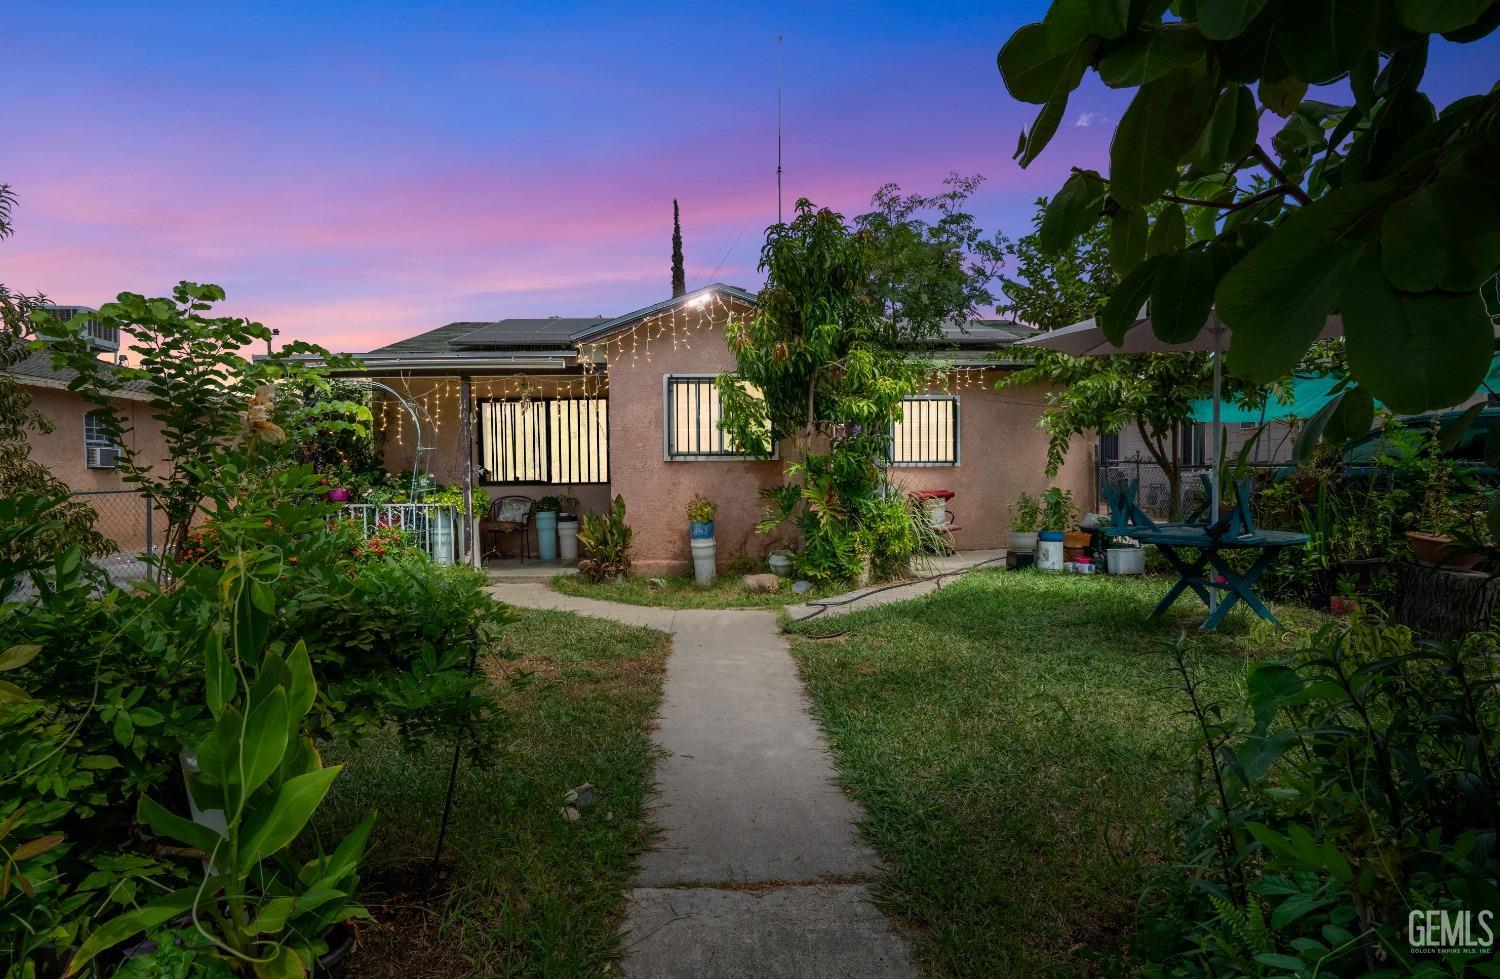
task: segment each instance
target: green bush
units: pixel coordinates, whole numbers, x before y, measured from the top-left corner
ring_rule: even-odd
[[[627,573],[631,565],[631,545],[633,532],[625,520],[626,509],[622,496],[617,495],[609,509],[599,514],[587,514],[582,517],[578,534],[579,541],[587,551],[589,557],[579,565],[579,572],[594,581],[605,581]]]
[[[1495,850],[1499,785],[1495,766],[1500,715],[1494,647],[1483,637],[1448,645],[1417,643],[1406,629],[1357,618],[1346,626],[1329,625],[1290,660],[1252,665],[1243,703],[1209,703],[1200,694],[1184,649],[1176,651],[1187,703],[1199,725],[1193,765],[1193,806],[1181,823],[1182,854],[1144,901],[1139,949],[1159,973],[1184,976],[1302,974],[1349,975],[1380,969],[1407,975],[1425,964],[1441,975],[1460,974],[1487,955],[1456,953],[1433,959],[1414,954],[1407,936],[1408,915],[1419,910],[1478,911],[1500,908],[1500,855]]]

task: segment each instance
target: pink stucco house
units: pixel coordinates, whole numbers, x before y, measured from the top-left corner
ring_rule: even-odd
[[[384,438],[386,465],[393,473],[420,465],[443,482],[462,481],[466,462],[489,495],[575,495],[585,512],[602,509],[616,494],[623,496],[635,537],[635,565],[645,573],[681,569],[689,563],[688,527],[683,507],[697,493],[718,503],[717,538],[721,563],[741,552],[758,559],[772,542],[754,534],[761,489],[781,481],[782,461],[750,459],[737,454],[716,426],[718,405],[711,379],[735,367],[722,330],[730,319],[754,315],[755,294],[732,286],[714,284],[620,316],[505,320],[448,324],[360,355],[365,376],[400,393],[423,417],[420,454],[413,423],[397,399],[376,400],[376,426]],[[1084,506],[1093,502],[1091,449],[1081,445],[1055,481],[1045,478],[1046,436],[1036,428],[1045,392],[1042,388],[995,390],[1008,344],[1032,331],[1008,320],[977,320],[950,327],[931,353],[954,370],[907,406],[904,420],[894,426],[891,481],[909,490],[936,488],[953,490],[960,549],[1003,547],[1007,529],[1006,505],[1022,490],[1037,491],[1052,483],[1069,488]],[[464,402],[473,405],[470,428],[462,425]]]

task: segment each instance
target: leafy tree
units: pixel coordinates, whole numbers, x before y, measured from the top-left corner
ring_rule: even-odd
[[[1029,366],[1006,375],[999,388],[1041,384],[1056,388],[1046,395],[1047,408],[1038,424],[1049,436],[1048,475],[1056,475],[1074,438],[1117,433],[1133,425],[1140,435],[1147,452],[1166,477],[1174,511],[1181,505],[1181,432],[1192,420],[1192,402],[1212,394],[1212,364],[1208,354],[1190,352],[1077,358],[1053,351],[1035,350]],[[1050,253],[1042,246],[1047,202],[1040,200],[1031,233],[1017,240],[1006,252],[1015,258],[1020,279],[1001,278],[1009,303],[1001,309],[1020,320],[1049,330],[1091,318],[1115,287],[1115,275],[1108,262],[1108,225],[1100,221],[1077,237],[1067,240],[1059,253]],[[1230,377],[1226,389],[1243,397],[1259,397],[1259,387]]]
[[[69,499],[70,488],[29,455],[33,434],[48,435],[54,430],[51,421],[33,406],[28,391],[9,374],[10,369],[30,355],[33,332],[28,318],[46,299],[39,295],[25,295],[0,284],[0,496],[41,496],[50,501],[41,518],[47,527],[47,532],[29,538],[26,546],[34,549],[37,555],[59,552],[76,543],[90,556],[102,555],[112,549],[110,542],[93,529],[98,515],[87,504]],[[9,185],[0,184],[0,240],[14,234],[12,217],[17,199]]]
[[[686,282],[679,208],[677,200],[673,200],[672,267],[672,297],[681,296],[686,294]]]
[[[1136,90],[1113,136],[1108,176],[1076,169],[1048,206],[1043,246],[1051,253],[1106,218],[1111,262],[1123,281],[1101,312],[1101,326],[1118,341],[1148,299],[1157,335],[1174,342],[1194,337],[1213,306],[1233,331],[1227,366],[1253,381],[1267,383],[1292,371],[1333,312],[1343,315],[1349,367],[1358,385],[1342,397],[1352,413],[1367,416],[1372,396],[1405,413],[1452,404],[1472,395],[1487,370],[1493,344],[1491,319],[1479,290],[1500,262],[1500,89],[1464,97],[1438,111],[1420,88],[1434,34],[1458,44],[1474,41],[1500,25],[1500,5],[1483,1],[1202,0],[1195,4],[1054,0],[1043,21],[1020,28],[998,53],[999,69],[1011,96],[1043,107],[1015,154],[1024,167],[1037,157],[1056,131],[1071,92],[1089,69],[1110,87]],[[1267,148],[1261,145],[1262,116],[1267,111],[1285,120]],[[1339,104],[1306,98],[1310,85],[1346,94]]]
[[[121,447],[119,467],[126,482],[136,485],[167,520],[166,551],[180,552],[209,490],[220,488],[242,461],[235,450],[246,443],[261,453],[260,466],[282,460],[264,457],[285,434],[273,420],[275,380],[292,380],[301,392],[327,390],[325,371],[298,363],[298,355],[315,354],[331,367],[348,365],[348,358],[336,358],[314,345],[294,342],[262,361],[247,360],[240,351],[252,344],[269,342],[272,333],[265,325],[236,317],[205,315],[225,294],[218,285],[181,282],[169,298],[149,298],[133,293],[121,293],[115,302],[105,304],[93,318],[131,337],[132,364],[117,367],[101,362],[83,337],[81,317],[66,325],[45,314],[33,314],[32,321],[45,330],[53,344],[55,362],[78,372],[69,386],[102,409],[101,418],[111,440]],[[160,424],[167,458],[147,458],[125,437],[129,423],[115,411],[111,393],[126,380],[135,380],[144,388],[148,413]],[[369,409],[350,402],[342,413],[325,411],[319,424],[330,430],[359,429]]]
[[[725,336],[737,362],[736,372],[717,379],[723,405],[722,429],[747,452],[765,457],[782,441],[791,438],[796,457],[787,465],[788,482],[763,494],[770,504],[758,529],[766,534],[790,519],[802,534],[804,549],[797,559],[799,572],[817,581],[855,577],[866,557],[876,557],[880,574],[903,571],[920,540],[903,501],[882,493],[890,427],[905,397],[919,390],[931,367],[916,349],[946,321],[964,316],[990,297],[987,287],[999,260],[998,244],[984,240],[962,206],[978,179],[951,177],[943,194],[902,196],[896,185],[883,186],[874,199],[876,209],[848,224],[841,215],[800,199],[792,223],[772,226],[762,251],[761,269],[768,274],[754,319],[729,326]]]
[[[1097,223],[1060,250],[1048,251],[1041,247],[1040,227],[1047,204],[1046,198],[1038,198],[1032,222],[1033,232],[1005,245],[1004,256],[1009,271],[999,274],[1001,289],[1008,303],[999,305],[997,310],[1043,330],[1058,329],[1092,317],[1118,280],[1110,265],[1105,225]]]

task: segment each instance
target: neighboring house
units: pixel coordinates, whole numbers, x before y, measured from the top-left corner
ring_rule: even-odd
[[[720,562],[742,553],[758,559],[776,538],[753,534],[761,509],[760,490],[781,483],[787,449],[775,461],[741,457],[717,427],[718,401],[712,378],[736,367],[722,335],[726,322],[755,315],[755,295],[735,287],[717,284],[617,317],[525,319],[450,324],[360,355],[364,375],[403,394],[428,421],[422,425],[422,468],[444,482],[462,481],[465,459],[459,400],[473,398],[472,459],[476,482],[494,496],[576,495],[584,512],[602,510],[617,493],[625,499],[637,567],[646,572],[684,568],[690,562],[685,505],[699,493],[719,504],[716,533]],[[1042,387],[994,390],[1007,368],[996,356],[1030,329],[1005,320],[979,320],[947,329],[932,354],[958,371],[909,402],[894,434],[890,480],[907,490],[952,489],[960,549],[1004,547],[1008,525],[1006,506],[1023,490],[1036,493],[1051,482],[1070,489],[1085,508],[1094,504],[1093,461],[1087,445],[1075,451],[1057,480],[1044,477],[1047,439],[1037,427],[1045,391]],[[376,403],[376,428],[383,436],[387,468],[394,473],[413,467],[418,455],[415,427],[394,398]]]
[[[96,529],[115,542],[123,553],[144,550],[147,540],[146,502],[123,480],[117,468],[119,447],[111,443],[100,424],[99,408],[67,388],[76,372],[51,367],[51,354],[37,351],[2,372],[28,392],[33,407],[51,422],[53,431],[32,436],[29,457],[48,468],[54,476],[92,505],[101,514]],[[126,381],[117,388],[112,407],[124,421],[127,437],[140,465],[151,465],[166,461],[167,454],[159,423],[149,413],[141,384]],[[112,353],[118,346],[118,337],[107,337],[91,329],[93,343],[102,353]],[[68,318],[85,307],[52,307],[62,318]]]

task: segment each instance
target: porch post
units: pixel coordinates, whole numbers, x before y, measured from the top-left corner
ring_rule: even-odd
[[[471,376],[463,373],[460,377],[460,439],[463,455],[465,560],[477,568],[482,566],[481,549],[476,546],[475,523],[473,509],[473,442],[471,417],[472,407]]]

